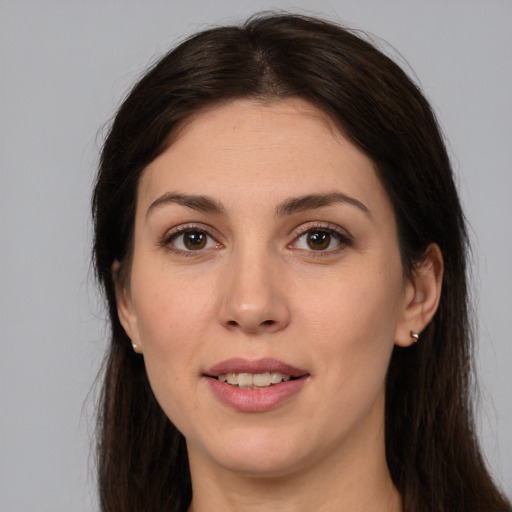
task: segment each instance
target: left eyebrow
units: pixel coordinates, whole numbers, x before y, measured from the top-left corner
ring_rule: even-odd
[[[346,203],[356,207],[366,214],[371,220],[372,217],[371,213],[367,206],[359,200],[345,194],[337,192],[331,192],[333,193],[321,194],[314,194],[301,196],[288,199],[276,207],[276,216],[281,217],[295,213],[301,212],[312,209],[316,209],[338,203]]]

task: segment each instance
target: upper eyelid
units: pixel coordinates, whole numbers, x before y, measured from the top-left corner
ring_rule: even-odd
[[[324,221],[311,221],[300,224],[302,225],[296,227],[291,231],[290,236],[293,236],[293,240],[315,229],[320,230],[324,230],[333,232],[347,238],[353,238],[350,232],[346,229],[336,224],[330,222]]]
[[[201,223],[196,223],[192,222],[178,225],[168,229],[164,233],[162,237],[163,240],[169,240],[173,237],[179,235],[188,231],[200,231],[204,232],[211,237],[217,241],[222,238],[216,229],[211,226],[207,224]]]

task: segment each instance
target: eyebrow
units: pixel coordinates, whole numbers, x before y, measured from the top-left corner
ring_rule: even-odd
[[[224,213],[225,210],[221,203],[207,196],[201,195],[188,195],[176,193],[166,193],[154,200],[148,208],[146,214],[146,218],[152,212],[166,205],[173,204],[178,204],[201,212],[210,213]]]
[[[365,204],[354,198],[345,194],[337,192],[331,192],[333,193],[321,194],[312,194],[289,199],[280,204],[276,209],[276,216],[280,217],[312,209],[316,209],[338,203],[346,203],[356,207],[366,214],[371,220],[372,218],[371,212]]]
[[[372,215],[364,203],[348,195],[338,192],[333,192],[324,194],[311,194],[287,199],[276,207],[275,213],[278,218],[296,213],[328,206],[338,203],[345,203],[356,207],[366,214],[372,220]],[[199,195],[189,195],[169,192],[164,194],[151,203],[146,212],[146,217],[155,210],[170,204],[177,204],[202,212],[220,214],[225,213],[225,209],[222,204],[209,196]]]

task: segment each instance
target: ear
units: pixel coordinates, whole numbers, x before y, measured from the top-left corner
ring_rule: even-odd
[[[112,266],[112,276],[115,288],[117,311],[120,322],[131,341],[134,351],[138,353],[142,353],[142,349],[137,322],[137,317],[134,313],[129,285],[129,281],[124,274],[121,263],[116,260]]]
[[[410,332],[421,334],[422,330],[426,328],[437,310],[441,294],[444,264],[441,252],[438,244],[432,243],[427,247],[423,260],[417,264],[413,270],[411,278],[407,281],[404,297],[404,310],[398,323],[395,335],[395,344],[404,347],[412,345],[415,341]]]

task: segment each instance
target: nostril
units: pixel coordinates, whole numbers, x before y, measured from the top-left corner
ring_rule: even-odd
[[[270,319],[251,325],[248,323],[240,323],[234,320],[230,320],[226,322],[226,325],[232,328],[242,327],[248,330],[252,331],[256,331],[261,328],[274,327],[279,322]]]

